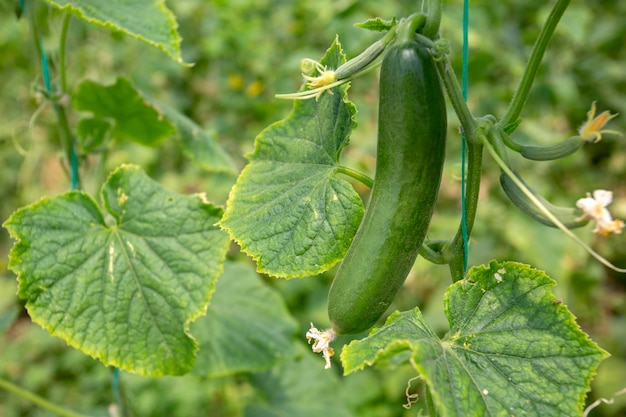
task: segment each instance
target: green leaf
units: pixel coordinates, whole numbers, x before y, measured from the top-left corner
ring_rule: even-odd
[[[175,125],[182,142],[183,153],[202,168],[212,172],[223,172],[236,174],[237,170],[235,163],[232,159],[218,144],[215,137],[215,134],[202,128],[193,121],[175,109],[168,105],[150,98],[150,99],[165,115]]]
[[[77,127],[77,132],[81,149],[85,152],[90,152],[99,148],[105,144],[113,128],[113,124],[108,120],[96,117],[88,117],[79,120]]]
[[[262,395],[254,396],[257,402],[249,404],[244,411],[244,417],[281,417],[304,416],[351,417],[351,413],[347,409],[344,401],[339,393],[340,386],[335,374],[324,369],[317,358],[308,353],[295,362],[289,362],[273,368],[268,372],[252,375],[252,382]]]
[[[428,384],[441,416],[568,416],[581,415],[584,397],[597,366],[608,355],[583,333],[566,307],[558,303],[550,290],[556,283],[542,272],[515,262],[498,263],[494,261],[487,266],[475,267],[470,270],[467,278],[452,285],[447,292],[444,305],[451,328],[448,338],[441,342],[424,322],[418,309],[392,315],[383,328],[375,331],[367,338],[353,342],[342,350],[342,360],[347,374],[409,350],[416,368]]]
[[[121,140],[129,140],[147,146],[156,146],[176,133],[180,136],[184,153],[200,166],[209,171],[236,174],[236,165],[228,154],[217,144],[214,134],[203,129],[191,120],[173,108],[146,95],[135,88],[128,79],[119,77],[114,84],[107,86],[88,80],[80,82],[74,100],[74,107],[78,110],[91,112],[95,117],[84,117],[79,121],[77,131],[84,151],[89,152],[101,146],[110,134]]]
[[[328,269],[343,257],[355,233],[363,214],[363,202],[348,182],[334,175],[341,151],[348,143],[349,134],[356,125],[354,118],[357,109],[346,98],[347,85],[333,88],[333,94],[326,92],[317,100],[296,101],[290,116],[262,131],[256,139],[254,152],[249,156],[250,163],[245,167],[231,193],[225,215],[220,223],[240,245],[244,251],[257,261],[258,270],[274,276],[290,278],[318,274]],[[334,69],[346,60],[336,39],[320,62]]]
[[[17,242],[11,251],[9,267],[18,274],[18,296],[26,301],[26,307],[32,320],[83,352],[101,360],[105,364],[147,375],[184,374],[193,367],[198,344],[188,333],[189,323],[204,313],[214,288],[216,278],[222,272],[224,257],[229,245],[228,235],[215,226],[223,211],[206,202],[202,195],[184,196],[167,191],[146,176],[137,166],[122,166],[112,173],[102,189],[102,198],[107,213],[103,214],[90,196],[76,191],[43,200],[15,212],[4,225]]]
[[[202,376],[213,377],[245,372],[256,372],[266,370],[280,362],[293,358],[298,352],[294,343],[294,335],[298,324],[290,315],[280,295],[263,283],[252,267],[246,264],[226,262],[224,274],[219,278],[207,315],[194,322],[191,328],[193,334],[197,337],[200,347],[193,373]]]
[[[388,31],[397,24],[396,18],[389,20],[385,20],[379,17],[375,18],[369,19],[361,23],[358,23],[353,26],[361,28],[368,30],[378,32]]]
[[[77,110],[90,112],[98,119],[108,119],[114,123],[112,134],[117,139],[133,141],[146,146],[156,146],[169,137],[175,132],[175,128],[159,108],[155,106],[138,91],[134,87],[129,80],[119,77],[113,85],[106,86],[90,80],[84,80],[78,86],[74,99],[74,106]]]
[[[121,32],[156,47],[164,52],[175,61],[183,63],[180,48],[181,38],[177,30],[178,26],[174,15],[166,5],[164,0],[46,0],[48,4],[73,14],[89,23]]]

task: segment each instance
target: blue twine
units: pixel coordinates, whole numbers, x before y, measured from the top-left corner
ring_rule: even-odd
[[[112,392],[114,401],[115,404],[120,405],[120,391],[119,387],[120,375],[119,368],[113,366],[112,371],[113,371],[111,381]]]
[[[463,241],[463,254],[464,270],[467,271],[468,267],[468,249],[469,239],[467,227],[466,208],[466,152],[466,143],[464,131],[462,132],[462,162],[461,185],[461,202],[462,210],[461,229]],[[463,25],[462,60],[462,91],[463,99],[467,102],[468,76],[468,55],[469,57],[468,42],[469,14],[469,0],[464,0],[463,11]]]
[[[79,190],[78,177],[78,160],[73,141],[72,141],[70,149],[70,153],[71,183],[71,190]]]
[[[39,40],[38,41],[40,46],[41,56],[41,61],[42,71],[45,89],[49,94],[51,91],[51,86],[49,69],[48,60],[44,49],[43,46]]]

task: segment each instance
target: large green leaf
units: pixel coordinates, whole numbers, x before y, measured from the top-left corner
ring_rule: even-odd
[[[51,5],[63,10],[67,11],[92,24],[119,31],[161,49],[171,58],[182,63],[180,48],[181,38],[177,30],[178,25],[174,15],[167,7],[164,0],[45,0]]]
[[[290,315],[280,295],[264,284],[251,266],[241,263],[226,262],[224,273],[219,279],[206,316],[193,323],[191,330],[201,344],[193,374],[212,377],[245,372],[254,372],[266,370],[278,363],[294,357],[297,353],[294,337],[297,324]]]
[[[105,137],[106,126],[105,121],[111,121],[112,135],[117,139],[133,141],[148,146],[155,146],[173,135],[175,131],[174,125],[166,118],[161,110],[148,100],[133,86],[129,80],[119,77],[114,84],[106,86],[90,80],[84,80],[78,86],[73,102],[74,106],[77,110],[93,113],[93,118],[83,119],[79,125],[79,131],[84,142],[91,140],[97,143],[101,140],[92,139]]]
[[[291,278],[317,274],[328,269],[343,257],[354,235],[363,213],[363,202],[347,181],[336,177],[335,171],[341,151],[348,143],[348,136],[356,124],[354,117],[356,111],[354,105],[346,99],[347,86],[333,88],[333,94],[325,93],[317,100],[296,101],[290,115],[284,120],[271,125],[256,138],[255,150],[249,157],[250,162],[243,171],[231,193],[225,215],[220,223],[241,246],[243,250],[257,261],[258,270],[276,276]],[[320,62],[333,69],[346,60],[336,40]]]
[[[43,200],[15,212],[4,225],[17,241],[10,254],[10,268],[18,274],[19,285],[18,296],[24,299],[31,319],[46,328],[50,333],[66,340],[69,344],[109,365],[147,375],[184,374],[192,368],[198,346],[188,331],[189,323],[204,313],[214,288],[216,278],[221,272],[229,241],[227,234],[214,226],[222,214],[222,210],[206,202],[202,195],[184,196],[167,191],[134,166],[123,166],[115,171],[103,186],[102,195],[106,213],[102,212],[90,196],[76,191]]]
[[[251,379],[253,384],[261,394],[254,397],[255,401],[248,404],[244,413],[244,417],[284,417],[307,416],[342,417],[352,417],[340,393],[341,386],[335,374],[324,369],[319,363],[318,358],[312,357],[311,353],[307,353],[300,359],[280,365],[267,372],[252,375]]]
[[[556,283],[542,272],[521,264],[511,262],[501,263],[493,262],[487,266],[475,267],[470,270],[467,278],[454,284],[448,289],[445,300],[445,309],[451,328],[449,335],[443,342],[425,324],[419,310],[393,314],[382,328],[373,332],[369,337],[351,343],[342,350],[342,360],[347,374],[379,361],[386,360],[402,352],[410,351],[415,367],[428,384],[441,416],[455,417],[488,416],[581,416],[584,397],[597,366],[608,355],[593,342],[578,327],[573,316],[566,307],[556,301],[550,290]]]

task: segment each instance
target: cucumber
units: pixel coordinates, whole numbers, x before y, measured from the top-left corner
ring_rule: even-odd
[[[439,188],[444,160],[446,127],[446,107],[440,80],[433,60],[426,47],[410,39],[389,47],[381,65],[377,154],[375,179],[363,219],[347,252],[337,271],[329,292],[328,311],[333,331],[337,334],[355,334],[369,329],[385,313],[413,266],[428,229]]]

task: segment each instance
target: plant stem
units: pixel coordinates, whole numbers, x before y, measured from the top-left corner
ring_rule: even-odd
[[[400,23],[397,31],[397,35],[398,43],[404,43],[409,42],[414,40],[416,32],[419,28],[423,27],[426,21],[426,16],[420,13],[418,14],[414,14],[408,17],[405,21]]]
[[[357,170],[344,166],[336,166],[334,172],[343,174],[355,179],[365,185],[371,189],[374,184],[374,180],[365,174]]]
[[[79,183],[78,164],[74,140],[70,129],[64,103],[53,102],[57,117],[59,133],[63,148],[65,149],[66,157],[70,170],[71,189],[75,190],[79,188]],[[60,86],[59,96],[63,99],[67,92],[67,83],[65,57],[67,34],[71,17],[70,13],[66,13],[63,19],[62,28],[59,43],[59,64]]]
[[[427,12],[426,21],[424,26],[421,32],[427,37],[434,40],[434,39],[438,38],[440,25],[442,14],[442,4],[443,0],[429,0],[425,3],[427,6]]]
[[[483,146],[488,146],[488,149],[502,165],[506,166],[504,150],[498,153],[488,141],[484,133],[479,130],[476,120],[471,114],[463,98],[463,94],[446,55],[442,54],[436,61],[445,89],[459,119],[465,136],[468,154],[468,169],[466,189],[466,204],[464,208],[466,214],[465,225],[466,231],[465,235],[469,237],[475,219],[481,176]],[[500,131],[504,127],[517,121],[526,102],[540,63],[549,41],[563,13],[569,4],[569,0],[558,0],[546,22],[535,45],[528,64],[510,105],[501,121],[495,126],[490,126],[491,133]],[[449,246],[443,248],[443,257],[449,264],[453,280],[457,281],[463,278],[465,270],[464,255],[464,240],[463,225],[460,225],[456,235]]]
[[[67,92],[67,86],[66,67],[65,63],[66,49],[66,42],[69,25],[71,18],[71,13],[65,13],[63,20],[60,38],[59,47],[59,68],[60,84],[61,92],[63,93]]]
[[[0,387],[33,403],[40,407],[63,417],[88,417],[87,415],[81,414],[75,412],[61,407],[39,396],[16,385],[0,378]]]
[[[467,161],[468,159],[466,186],[465,191],[465,226],[460,225],[454,238],[445,252],[444,256],[448,261],[453,281],[457,281],[463,278],[465,273],[465,242],[463,230],[465,227],[466,235],[470,237],[477,211],[479,196],[481,177],[483,146],[478,140],[466,140],[467,150]]]
[[[435,59],[438,71],[449,99],[461,124],[463,131],[469,141],[475,139],[477,128],[476,121],[467,106],[463,97],[462,91],[447,56],[443,54]]]
[[[59,134],[62,144],[66,154],[66,158],[70,169],[71,190],[77,190],[79,187],[78,164],[74,141],[72,137],[65,108],[63,105],[59,105],[55,103],[54,106],[56,110]]]
[[[57,92],[53,92],[49,71],[48,58],[42,45],[41,45],[35,10],[30,10],[30,22],[36,50],[41,63],[42,73],[46,95],[52,106],[57,119],[57,126],[61,143],[69,169],[72,190],[79,189],[78,163],[74,143],[69,126],[67,115],[65,109],[64,98],[66,90],[65,47],[70,19],[69,12],[64,17],[61,33],[59,51],[60,57],[59,68],[61,91]]]
[[[454,238],[449,245],[444,245],[442,253],[444,259],[449,265],[453,281],[457,281],[463,278],[465,270],[465,256],[464,235],[470,236],[476,214],[480,187],[482,163],[482,153],[483,147],[478,137],[482,134],[475,119],[468,108],[464,99],[462,91],[447,56],[443,54],[435,60],[438,70],[448,96],[460,122],[464,133],[467,149],[468,162],[465,195],[465,224],[461,223]]]
[[[419,255],[430,262],[438,265],[442,265],[447,263],[442,254],[442,248],[449,245],[449,241],[441,240],[437,240],[435,241],[425,241],[419,251]]]
[[[33,40],[35,48],[37,54],[37,58],[41,56],[41,49],[40,51],[41,46],[39,40],[37,24],[36,11],[32,10],[37,6],[33,5],[25,11],[28,13],[29,21],[30,26],[33,33]]]
[[[540,64],[548,44],[560,19],[570,2],[570,0],[558,0],[548,17],[534,46],[528,63],[525,69],[519,85],[514,94],[511,102],[505,114],[497,125],[502,128],[516,122],[519,118],[522,110],[525,105]]]

